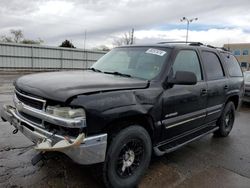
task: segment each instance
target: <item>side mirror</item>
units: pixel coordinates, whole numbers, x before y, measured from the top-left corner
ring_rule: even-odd
[[[168,83],[175,85],[195,85],[197,83],[197,79],[196,75],[192,72],[184,71],[177,71],[174,78],[170,78],[168,81]]]

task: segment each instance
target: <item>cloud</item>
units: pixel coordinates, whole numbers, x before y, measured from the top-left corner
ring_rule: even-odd
[[[135,27],[137,42],[143,43],[152,41],[167,40],[181,40],[185,39],[185,23],[181,23],[179,19],[184,16],[191,17],[199,17],[198,22],[190,24],[190,40],[200,40],[206,42],[217,44],[222,44],[228,41],[243,42],[249,41],[250,21],[250,15],[249,8],[250,4],[248,0],[230,0],[226,1],[218,0],[203,1],[197,0],[188,0],[180,2],[172,0],[167,1],[163,0],[98,0],[24,0],[10,0],[8,1],[0,1],[0,35],[6,34],[11,29],[19,28],[23,30],[26,37],[35,39],[40,37],[49,45],[58,45],[66,38],[72,41],[77,47],[83,47],[84,31],[87,30],[87,47],[91,47],[102,44],[111,45],[113,38]]]
[[[239,28],[237,29],[230,29],[227,28],[223,29],[212,29],[201,31],[197,31],[193,30],[189,31],[189,41],[198,41],[206,44],[210,44],[216,46],[221,46],[226,43],[233,43],[250,41],[250,34],[246,32]],[[186,30],[182,29],[175,29],[171,30],[164,31],[158,30],[141,30],[136,32],[135,35],[137,43],[144,43],[142,44],[151,43],[156,43],[162,41],[185,41],[186,39]]]

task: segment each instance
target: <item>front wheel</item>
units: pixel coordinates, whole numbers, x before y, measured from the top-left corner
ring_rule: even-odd
[[[152,147],[151,141],[150,137],[148,133],[143,127],[139,126],[135,126],[133,125],[122,130],[111,139],[110,145],[108,149],[106,159],[103,165],[104,174],[103,172],[104,182],[106,187],[121,188],[128,188],[135,187],[139,182],[149,165],[151,157]]]
[[[230,101],[225,105],[224,109],[220,118],[218,119],[217,124],[219,128],[218,130],[214,132],[214,134],[215,136],[224,137],[228,136],[231,131],[232,130],[235,118],[235,108],[234,103]]]

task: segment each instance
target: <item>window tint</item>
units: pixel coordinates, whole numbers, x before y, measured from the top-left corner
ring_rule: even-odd
[[[197,77],[197,81],[203,80],[202,79],[201,70],[199,60],[195,51],[189,50],[183,50],[178,53],[178,54],[173,65],[173,73],[175,76],[176,71],[187,71],[195,73],[196,77]]]
[[[222,67],[220,61],[218,57],[215,53],[209,52],[202,52],[203,61],[204,65],[204,67],[207,77],[208,80],[215,80],[220,79],[224,77],[224,73],[222,69]]]
[[[234,50],[234,55],[239,56],[240,56],[240,50],[238,49],[236,50]]]
[[[239,64],[235,57],[232,55],[224,53],[222,53],[222,57],[223,56],[225,61],[228,68],[229,74],[231,76],[242,76],[242,72]]]
[[[242,55],[247,55],[245,56],[249,55],[249,53],[248,49],[244,49],[242,53]]]

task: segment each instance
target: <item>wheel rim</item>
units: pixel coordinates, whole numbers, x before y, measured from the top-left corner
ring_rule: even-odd
[[[119,176],[123,178],[126,178],[134,174],[136,170],[137,170],[141,163],[143,158],[144,152],[143,142],[141,140],[137,139],[131,139],[125,144],[123,146],[120,152],[117,160],[116,171]]]
[[[232,126],[234,120],[233,111],[231,110],[226,114],[225,119],[225,127],[226,129],[230,129]]]

